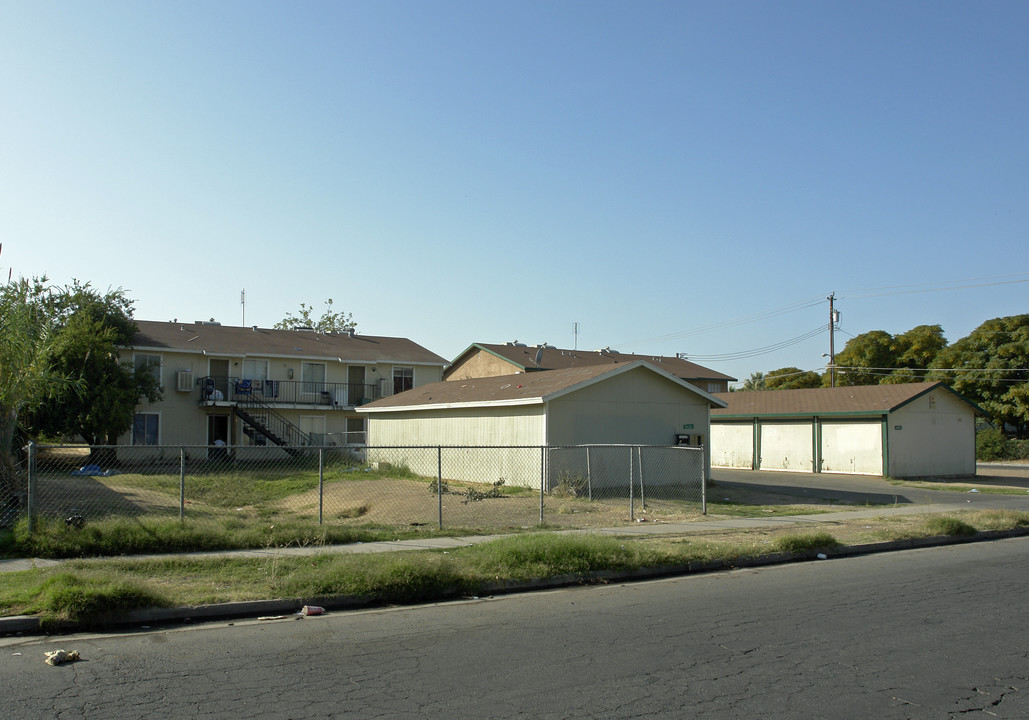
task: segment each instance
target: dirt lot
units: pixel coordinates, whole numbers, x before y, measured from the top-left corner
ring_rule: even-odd
[[[543,498],[543,524],[564,528],[613,527],[641,522],[699,522],[738,515],[738,505],[760,505],[769,515],[827,512],[855,507],[956,500],[963,491],[995,489],[1015,495],[979,495],[980,501],[1005,502],[1017,509],[1029,508],[1029,466],[981,465],[978,477],[891,483],[881,478],[757,472],[714,472],[714,483],[708,488],[708,516],[701,515],[700,497],[634,497],[631,505],[628,497],[590,500],[549,494]],[[404,527],[437,527],[441,508],[444,528],[497,531],[534,527],[540,525],[540,496],[536,490],[503,488],[502,497],[488,497],[492,488],[453,484],[440,502],[425,479],[381,478],[343,479],[337,474],[327,479],[321,510],[325,524],[372,525]],[[60,517],[116,515],[178,515],[177,477],[164,476],[163,489],[156,489],[154,478],[129,474],[105,476],[76,476],[69,471],[45,473],[39,481],[35,499],[42,514]],[[313,489],[265,503],[245,503],[239,507],[213,507],[187,497],[185,515],[220,514],[243,518],[295,517],[314,521],[319,515],[318,490]],[[247,482],[249,477],[243,472],[238,481]]]

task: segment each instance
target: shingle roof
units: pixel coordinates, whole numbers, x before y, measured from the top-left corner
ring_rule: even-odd
[[[973,408],[977,414],[986,414],[981,409],[940,382],[923,382],[925,383],[894,384],[789,390],[747,391],[715,394],[718,398],[726,402],[728,407],[712,410],[712,417],[799,416],[826,415],[884,414],[898,409],[909,402],[937,388],[943,388]]]
[[[640,361],[595,365],[547,371],[432,383],[361,406],[359,412],[417,407],[441,406],[508,405],[539,404],[603,379],[640,366],[660,373],[659,369]],[[671,380],[717,404],[721,402],[710,395],[671,376]]]
[[[601,364],[613,364],[642,360],[661,368],[677,377],[688,380],[717,380],[734,381],[735,378],[674,356],[644,355],[617,352],[608,350],[600,351],[570,350],[546,346],[542,348],[539,366],[534,360],[540,348],[532,346],[505,344],[474,343],[459,356],[463,356],[477,349],[483,350],[506,360],[525,371],[552,370]]]
[[[329,334],[298,330],[282,330],[194,323],[137,321],[138,331],[132,341],[132,347],[138,349],[171,350],[182,352],[237,356],[265,356],[340,360],[352,363],[401,362],[415,364],[446,365],[445,359],[408,339],[365,335]]]

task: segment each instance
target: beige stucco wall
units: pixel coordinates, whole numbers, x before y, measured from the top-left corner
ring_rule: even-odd
[[[446,380],[460,380],[472,378],[492,377],[513,374],[519,370],[509,362],[482,350],[478,350],[448,370]]]
[[[677,434],[700,435],[705,446],[709,437],[709,408],[706,399],[674,382],[640,367],[553,400],[549,404],[548,443],[552,445],[591,443],[617,443],[663,445],[674,445]]]
[[[938,389],[909,403],[890,415],[887,428],[889,443],[889,473],[890,477],[953,476],[974,475],[976,471],[974,414],[969,406],[943,389]]]
[[[207,444],[206,414],[197,406],[196,380],[207,373],[206,358],[200,355],[169,352],[141,351],[142,354],[161,355],[161,367],[160,380],[164,390],[162,400],[152,404],[144,400],[136,408],[137,413],[155,413],[159,415],[158,428],[158,444]],[[176,390],[177,372],[189,372],[193,379],[190,392],[180,392]],[[118,443],[127,445],[132,443],[131,429],[118,439]],[[132,351],[122,351],[123,361],[131,364],[136,353]]]

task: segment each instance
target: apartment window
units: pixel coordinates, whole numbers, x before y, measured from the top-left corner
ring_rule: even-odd
[[[396,394],[412,389],[414,386],[414,371],[413,367],[395,367],[393,370],[393,378],[394,386],[393,393]]]
[[[243,364],[243,378],[260,383],[264,383],[268,378],[268,360],[259,359],[244,359]]]
[[[349,416],[346,420],[346,425],[345,442],[348,444],[364,444],[366,441],[366,418],[362,417],[354,418]]]
[[[302,384],[301,391],[306,394],[317,394],[325,390],[326,366],[324,363],[315,363],[303,362],[301,366],[301,378]]]
[[[135,413],[133,422],[132,445],[157,445],[159,441],[159,414],[155,413]]]
[[[133,359],[134,373],[141,374],[149,372],[159,383],[161,380],[161,356],[157,354],[134,354]]]

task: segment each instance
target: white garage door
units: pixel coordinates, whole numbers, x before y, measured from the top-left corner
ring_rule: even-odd
[[[719,467],[751,469],[753,466],[753,440],[754,430],[752,424],[711,424],[711,465]]]
[[[813,472],[813,444],[812,423],[807,423],[784,423],[762,424],[760,432],[760,459],[759,470],[784,470],[796,472]]]
[[[866,423],[823,423],[821,429],[821,444],[822,472],[879,475],[883,475],[882,431],[880,422]]]

